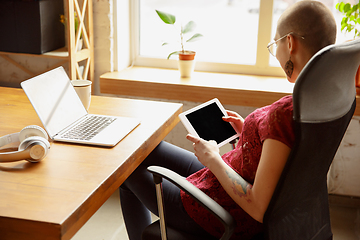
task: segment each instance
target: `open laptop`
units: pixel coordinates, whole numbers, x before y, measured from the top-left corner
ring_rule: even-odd
[[[22,82],[21,85],[45,128],[51,139],[59,141],[86,144],[113,147],[136,127],[140,124],[140,120],[126,117],[107,116],[91,114],[88,114],[70,81],[68,76],[63,67],[59,67],[38,76]],[[89,121],[96,121],[99,123],[89,123]]]

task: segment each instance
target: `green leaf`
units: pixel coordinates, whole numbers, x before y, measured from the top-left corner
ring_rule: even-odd
[[[195,22],[191,21],[187,23],[183,29],[182,27],[182,33],[184,34],[189,32],[193,30],[196,26]]]
[[[343,31],[345,29],[346,25],[341,25],[341,31]]]
[[[338,10],[343,13],[344,11],[344,9],[345,3],[341,2],[339,5],[339,6]]]
[[[185,42],[193,42],[197,40],[201,37],[203,37],[203,35],[198,33],[195,34]]]
[[[170,53],[167,58],[168,59],[173,55],[179,55],[179,51],[175,51],[175,52]]]
[[[355,4],[352,8],[353,13],[354,12],[358,10],[358,4]]]
[[[341,23],[342,24],[348,23],[347,22],[348,18],[344,17],[343,16]]]
[[[162,21],[167,24],[174,24],[176,21],[176,17],[174,15],[167,13],[161,11],[155,10]]]
[[[343,9],[345,13],[346,12],[352,11],[351,10],[351,4],[350,3],[346,3]]]
[[[168,45],[170,43],[165,42],[161,44],[163,45],[162,46]]]
[[[340,5],[340,3],[337,3],[335,7],[336,9],[340,11],[339,9]]]

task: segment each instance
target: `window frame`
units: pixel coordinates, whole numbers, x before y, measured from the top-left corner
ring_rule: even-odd
[[[273,37],[271,35],[272,31],[273,5],[274,0],[260,0],[258,33],[257,40],[257,53],[255,65],[247,65],[224,63],[205,62],[197,61],[195,67],[195,71],[218,72],[239,74],[260,75],[280,77],[284,77],[285,75],[282,69],[278,67],[271,66],[269,62],[270,55],[266,47]],[[132,66],[138,66],[162,68],[178,69],[177,60],[173,59],[164,59],[144,57],[140,56],[139,51],[139,41],[140,37],[139,26],[139,18],[140,0],[131,0],[130,9],[130,39],[131,57]]]

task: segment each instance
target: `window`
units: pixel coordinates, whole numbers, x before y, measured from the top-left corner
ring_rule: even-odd
[[[158,10],[170,13],[176,16],[177,20],[175,26],[179,29],[181,23],[185,24],[191,19],[197,24],[194,33],[198,32],[205,36],[200,40],[186,44],[185,48],[196,51],[196,70],[206,71],[281,76],[285,76],[276,59],[269,54],[266,47],[275,34],[277,20],[284,10],[298,0],[132,0],[130,9],[131,21],[131,38],[133,65],[172,68],[177,68],[176,56],[168,60],[166,58],[170,52],[180,50],[179,35],[179,30],[174,29],[174,26],[164,24],[154,10]],[[322,0],[333,12],[338,24],[338,42],[344,41],[345,37],[340,31],[340,24],[342,16],[334,7],[339,0]],[[164,41],[173,43],[162,47]]]

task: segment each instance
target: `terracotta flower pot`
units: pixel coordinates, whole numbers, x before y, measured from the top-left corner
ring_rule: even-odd
[[[187,51],[181,52],[179,54],[179,60],[194,60],[196,52],[192,51],[189,51],[185,50]]]
[[[195,64],[195,52],[193,51],[185,51],[180,53],[179,54],[179,59],[178,63],[181,77],[191,77],[191,73],[193,72]]]

